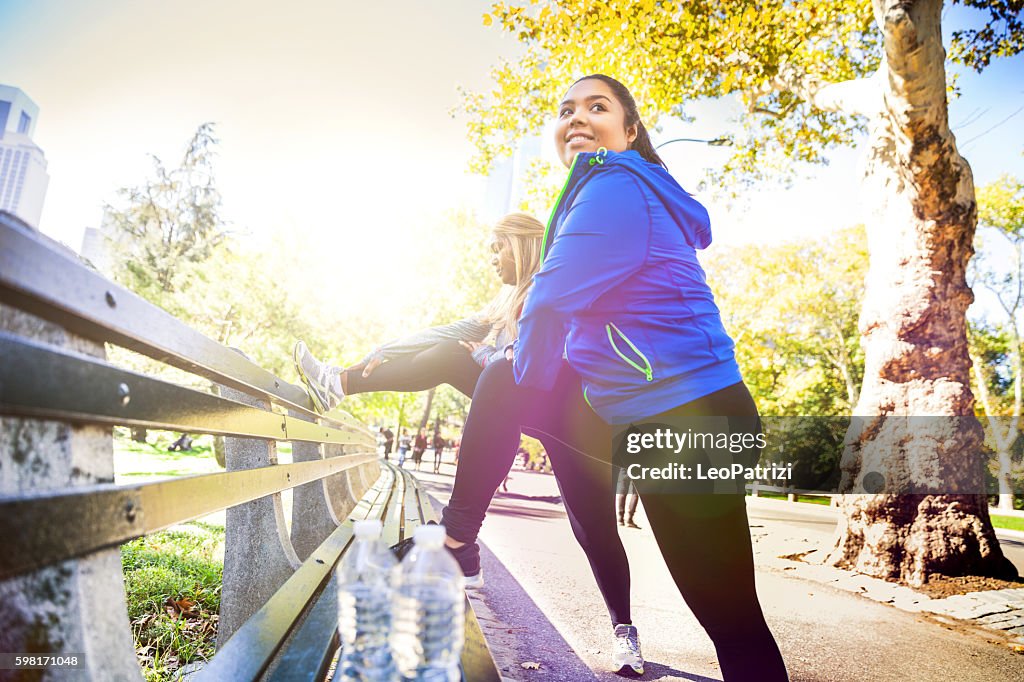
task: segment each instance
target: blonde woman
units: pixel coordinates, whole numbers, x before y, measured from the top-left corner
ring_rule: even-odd
[[[329,411],[346,395],[382,391],[422,391],[446,383],[468,396],[472,395],[479,373],[491,360],[503,357],[505,348],[518,337],[518,317],[540,260],[540,247],[545,227],[533,217],[523,213],[511,213],[500,220],[493,228],[491,242],[491,262],[504,286],[492,302],[476,315],[446,325],[429,328],[380,346],[355,365],[343,369],[318,361],[301,340],[295,346],[295,365],[317,408],[323,412]]]
[[[301,341],[295,346],[295,364],[316,405],[329,410],[345,395],[374,391],[420,391],[446,382],[470,397],[484,368],[492,363],[505,363],[505,348],[518,337],[521,310],[540,264],[544,226],[531,216],[516,212],[501,219],[493,229],[491,262],[505,286],[484,312],[448,325],[431,328],[379,347],[358,364],[344,369],[316,360]],[[611,433],[598,419],[599,428],[591,429],[592,436],[585,445],[597,457],[581,457],[562,441],[536,430],[526,432],[542,442],[551,463],[574,535],[586,554],[608,610],[613,626],[630,622],[630,578],[627,559],[617,531],[612,502],[614,495],[610,456]],[[617,632],[612,664],[615,670],[641,674],[644,666],[638,645]],[[467,587],[483,586],[478,544],[471,540],[457,548],[449,548],[467,577]],[[476,485],[473,475],[465,476],[459,467],[454,485],[456,491]],[[567,417],[570,421],[593,422],[591,409],[581,402],[579,413]],[[498,484],[486,491],[488,501]],[[492,408],[500,408],[500,396]],[[518,431],[518,424],[507,424]]]

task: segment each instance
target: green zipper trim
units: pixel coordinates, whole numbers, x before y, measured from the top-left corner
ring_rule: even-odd
[[[646,357],[630,340],[627,336],[612,323],[606,324],[606,331],[610,342],[614,351],[628,364],[638,371],[644,374],[648,382],[653,381],[653,372],[650,362]],[[642,367],[620,351],[617,346],[612,335],[613,329],[646,364]]]
[[[573,174],[579,155],[578,153],[574,158],[569,170],[567,178],[560,192],[547,222],[543,236],[541,248],[540,260],[543,261],[546,255],[546,251],[548,243],[549,231],[554,220],[556,214],[561,204],[564,194],[572,178]]]
[[[591,403],[587,394],[588,390],[589,390],[589,386],[585,386],[583,392],[583,396],[587,404],[593,409],[593,407]]]

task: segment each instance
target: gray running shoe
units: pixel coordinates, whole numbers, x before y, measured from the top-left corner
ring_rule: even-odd
[[[340,369],[317,360],[311,353],[305,343],[300,340],[295,344],[293,356],[295,367],[308,392],[317,411],[322,414],[328,412],[338,405],[343,395],[336,392],[334,388]]]
[[[644,663],[641,652],[637,628],[632,625],[618,624],[615,629],[615,646],[613,654],[613,670],[619,675],[642,675],[644,671]]]

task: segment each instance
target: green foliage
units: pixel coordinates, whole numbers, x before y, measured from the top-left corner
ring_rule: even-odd
[[[520,59],[502,62],[491,70],[495,87],[490,93],[464,92],[460,109],[468,117],[468,135],[478,152],[470,167],[484,173],[497,158],[510,155],[520,137],[536,131],[554,114],[557,102],[571,83],[583,75],[598,72],[614,76],[630,88],[650,129],[662,115],[687,118],[687,104],[694,99],[739,96],[747,113],[740,119],[732,157],[711,176],[712,185],[736,190],[746,184],[765,179],[791,179],[795,162],[826,163],[827,149],[853,144],[857,133],[866,131],[863,117],[815,108],[800,94],[807,85],[858,79],[874,74],[882,60],[882,45],[871,3],[863,0],[784,0],[668,3],[654,0],[534,0],[516,3],[495,2],[483,24],[494,24],[526,45]],[[983,30],[955,32],[951,58],[980,70],[994,57],[1016,54],[1022,50],[1018,1],[961,0],[967,5],[988,10],[992,20]]]
[[[972,358],[978,363],[975,373],[983,376],[987,386],[978,386],[975,375],[975,393],[982,395],[977,408],[993,415],[1020,415],[1022,407],[1016,397],[1017,383],[1022,381],[1021,351],[1020,346],[1024,332],[1024,220],[1024,182],[1009,176],[1005,176],[977,190],[979,225],[975,243],[976,255],[970,265],[971,286],[988,290],[998,303],[998,309],[985,320],[972,322],[968,331]]]
[[[745,378],[763,414],[815,416],[851,414],[863,375],[863,359],[857,326],[867,264],[866,239],[862,226],[837,231],[824,238],[794,241],[777,246],[756,245],[715,250],[702,260],[726,326],[736,343],[736,354]]]
[[[205,660],[213,656],[222,577],[224,531],[223,527],[192,521],[179,529],[156,533],[123,545],[121,549],[128,609],[138,656],[147,680],[170,680],[179,666],[195,660]]]
[[[972,260],[970,272],[973,287],[985,289],[993,295],[998,303],[998,310],[970,323],[968,333],[969,350],[973,364],[972,389],[976,397],[975,410],[978,415],[1003,418],[983,421],[986,429],[986,445],[996,454],[990,461],[990,475],[996,476],[1002,492],[1018,492],[1024,484],[1024,465],[1021,460],[1021,417],[1024,412],[1024,366],[1022,362],[1021,344],[1024,333],[1024,202],[1024,185],[1016,178],[1004,176],[998,180],[978,189],[979,228],[975,245],[977,256]]]
[[[517,209],[536,216],[541,222],[546,224],[548,216],[552,210],[565,181],[565,170],[563,166],[551,162],[545,159],[533,159],[528,165],[524,174],[523,181],[525,188],[525,195]]]
[[[209,473],[216,473],[222,470],[216,461],[213,451],[213,436],[196,436],[191,450],[170,452],[166,449],[180,434],[162,431],[148,431],[146,444],[135,442],[129,437],[127,428],[116,427],[114,441],[114,467],[118,483],[137,481],[141,478],[147,479]]]
[[[140,185],[120,190],[121,207],[108,206],[107,214],[112,234],[109,241],[117,266],[114,279],[220,343],[242,349],[251,359],[279,375],[290,366],[291,343],[309,330],[286,290],[277,285],[278,266],[270,253],[248,250],[239,240],[231,238],[220,214],[220,195],[214,180],[213,164],[217,143],[212,124],[204,124],[196,131],[179,166],[170,170],[160,159],[153,157],[155,174]],[[112,360],[137,371],[160,374],[163,378],[201,389],[208,388],[207,382],[116,348],[111,354]]]
[[[496,2],[489,17],[528,47],[518,62],[503,62],[491,71],[497,87],[488,96],[466,92],[461,106],[469,119],[469,134],[479,152],[473,168],[486,170],[495,158],[508,154],[524,133],[539,130],[570,83],[584,74],[600,72],[615,76],[631,89],[649,128],[663,115],[687,117],[686,102],[697,98],[739,94],[750,111],[723,175],[748,180],[766,177],[777,164],[764,162],[782,157],[822,163],[824,149],[851,142],[864,123],[838,113],[815,111],[790,91],[777,91],[771,84],[783,67],[820,79],[841,80],[863,77],[876,70],[882,54],[869,3],[858,1],[793,3],[780,0],[764,3],[677,3],[566,0],[525,6]]]
[[[192,326],[223,345],[239,348],[255,362],[278,376],[292,371],[291,353],[295,338],[308,338],[311,334],[311,318],[302,316],[292,295],[279,284],[279,266],[274,255],[267,251],[255,251],[234,240],[228,240],[214,248],[210,258],[200,267],[195,268],[190,284],[176,298],[181,309],[181,316]]]
[[[989,408],[979,399],[975,404],[975,411],[979,416],[986,414],[986,409],[992,409],[994,415],[1009,414],[1012,410],[1014,376],[1013,371],[1013,343],[1005,328],[977,321],[969,323],[968,340],[972,359],[980,365],[980,370],[985,381],[989,399]],[[975,381],[971,388],[977,396],[980,390],[976,383],[976,377],[971,377]]]
[[[953,31],[953,41],[949,56],[952,60],[970,67],[980,72],[989,65],[993,56],[1004,57],[1015,55],[1024,50],[1024,23],[1020,17],[1024,4],[1019,0],[954,0],[954,3],[989,11],[989,19],[982,28]]]
[[[119,192],[122,207],[107,206],[107,219],[114,233],[108,241],[118,263],[115,279],[149,300],[176,312],[172,295],[187,285],[193,266],[210,259],[214,249],[227,235],[227,229],[219,214],[221,198],[214,181],[213,159],[217,141],[212,123],[205,123],[197,129],[178,167],[169,170],[158,157],[153,156],[154,175],[139,186],[122,188]]]
[[[1024,182],[1012,176],[1004,175],[992,183],[978,188],[977,195],[980,227],[998,230],[1012,240],[1024,240]]]

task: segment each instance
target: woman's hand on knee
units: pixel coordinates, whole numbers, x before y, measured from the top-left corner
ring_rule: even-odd
[[[369,377],[372,372],[384,361],[383,355],[376,350],[363,360],[349,367],[345,368],[344,372],[353,373],[361,370],[362,378]]]

